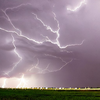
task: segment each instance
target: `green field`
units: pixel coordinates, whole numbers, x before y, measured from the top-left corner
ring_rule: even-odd
[[[100,90],[55,90],[49,89],[51,90],[46,90],[44,89],[45,90],[40,89],[42,90],[34,89],[4,89],[6,88],[2,89],[1,87],[0,92],[0,100],[100,100]]]

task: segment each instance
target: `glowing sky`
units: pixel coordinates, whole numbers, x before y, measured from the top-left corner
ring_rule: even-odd
[[[99,47],[100,39],[100,0],[0,0],[0,87],[30,87],[78,87],[100,87],[100,78],[99,80],[100,72],[100,45]]]

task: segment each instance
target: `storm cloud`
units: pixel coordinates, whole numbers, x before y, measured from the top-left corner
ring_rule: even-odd
[[[63,87],[100,87],[100,81],[99,77],[100,73],[100,45],[99,47],[100,39],[100,4],[100,0],[43,0],[5,0],[0,0],[0,86],[3,87],[3,80],[6,79],[6,83],[5,87],[16,87],[20,82],[17,85],[15,80],[23,78],[28,80],[26,87],[42,86]],[[13,80],[15,82],[12,86],[9,80]],[[23,84],[18,87],[22,87],[24,83]],[[70,8],[70,10],[67,9]]]

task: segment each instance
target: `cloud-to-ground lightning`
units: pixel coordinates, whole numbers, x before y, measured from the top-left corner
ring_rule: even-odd
[[[6,82],[7,79],[4,79],[4,84],[3,82],[2,88],[5,88]]]
[[[20,87],[24,88],[26,84],[27,84],[25,79],[24,78],[24,73],[20,79],[20,83],[15,87],[18,88]],[[22,86],[21,87],[21,85],[22,85]]]
[[[12,67],[12,69],[6,72],[4,72],[4,75],[6,75],[9,76],[9,73],[12,72],[14,69],[20,62],[22,60],[22,57],[19,55],[19,53],[16,51],[16,47],[14,42],[15,42],[15,39],[14,38],[13,35],[11,35],[12,36],[12,43],[14,47],[14,52],[18,57],[19,58],[19,61]],[[2,88],[4,88],[6,83],[6,79],[4,80],[4,83],[3,85]],[[24,75],[22,77],[21,83],[23,81],[24,84],[24,78],[23,77],[24,77]],[[24,85],[25,85],[25,84]]]
[[[67,7],[68,12],[69,11],[73,11],[74,12],[78,10],[82,5],[86,4],[86,0],[84,0],[80,2],[78,6],[77,6],[73,9],[72,9],[69,7]]]

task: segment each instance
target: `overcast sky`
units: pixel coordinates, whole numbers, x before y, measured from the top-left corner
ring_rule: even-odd
[[[100,77],[100,0],[44,0],[0,0],[0,87],[35,87],[33,86],[41,87],[39,86],[46,87],[100,87],[100,80],[99,75]]]

